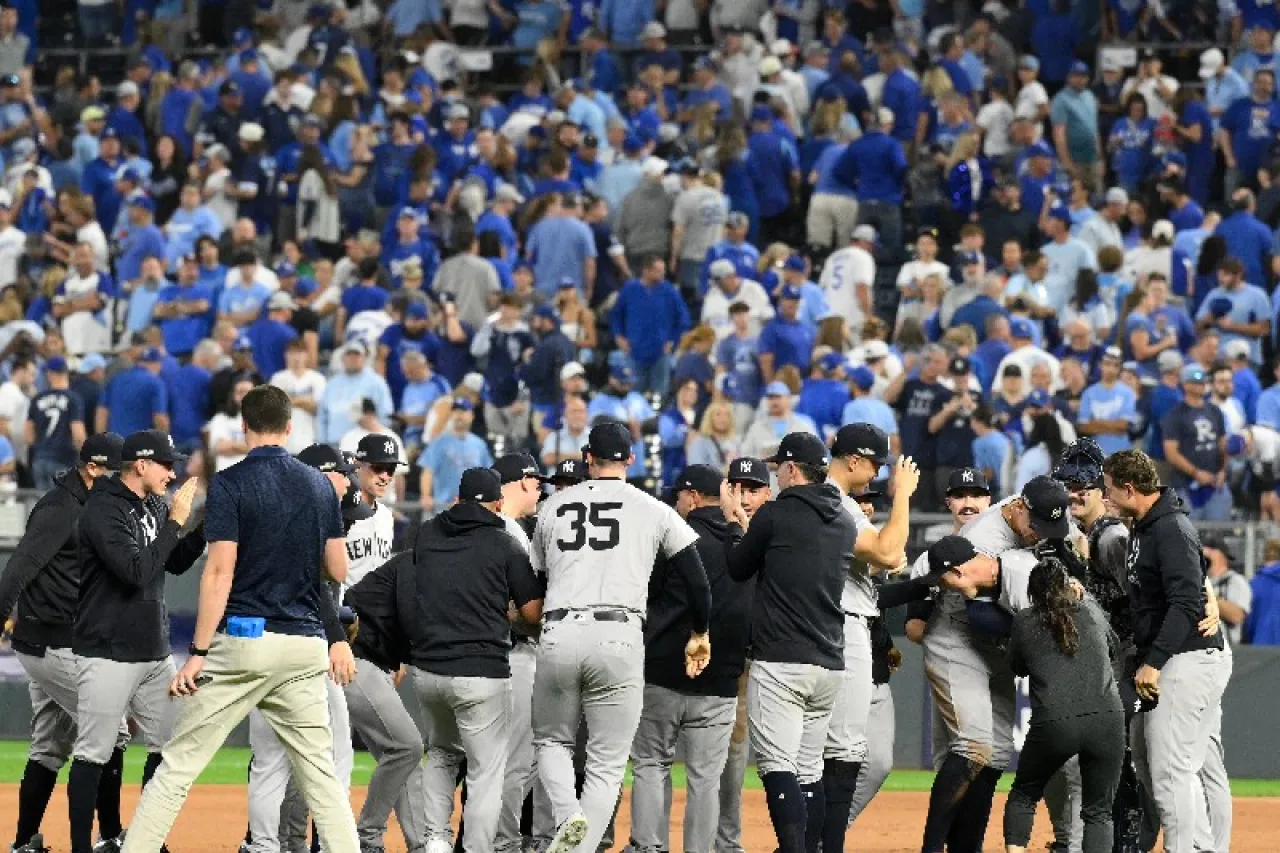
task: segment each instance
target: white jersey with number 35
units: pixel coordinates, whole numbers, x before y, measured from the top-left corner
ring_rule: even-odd
[[[576,485],[553,495],[542,506],[532,543],[531,559],[535,571],[546,572],[548,587],[543,610],[611,607],[641,612],[646,610],[649,578],[657,555],[673,556],[697,541],[697,535],[673,508],[621,480],[595,480]]]

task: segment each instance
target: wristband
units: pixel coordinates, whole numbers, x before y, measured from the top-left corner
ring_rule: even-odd
[[[188,648],[188,653],[190,656],[205,657],[208,655],[209,649],[199,649],[193,641]]]

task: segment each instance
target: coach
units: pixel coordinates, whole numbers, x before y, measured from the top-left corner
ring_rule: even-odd
[[[293,408],[285,391],[266,384],[250,391],[241,403],[241,416],[249,451],[244,460],[223,471],[209,484],[205,528],[211,546],[201,582],[196,626],[188,660],[169,688],[172,695],[184,696],[175,731],[164,752],[164,763],[138,806],[123,849],[129,853],[156,853],[161,847],[193,782],[250,708],[259,707],[287,749],[327,853],[358,853],[359,844],[350,804],[335,773],[324,679],[329,665],[319,599],[324,593],[317,579],[346,580],[347,563],[340,507],[334,488],[322,474],[290,456],[285,447]]]
[[[745,668],[748,620],[754,581],[739,583],[728,576],[726,554],[732,537],[719,504],[723,474],[708,465],[689,465],[675,481],[676,510],[699,536],[695,544],[711,587],[710,633],[715,655],[701,675],[690,679],[685,665],[685,646],[693,627],[687,587],[665,559],[660,557],[651,577],[645,640],[645,682],[643,708],[632,749],[633,774],[631,846],[637,849],[661,849],[667,847],[670,816],[665,796],[677,741],[683,732],[686,745],[687,798],[684,822],[684,850],[712,850],[715,846],[721,777],[727,758],[736,715],[739,679]]]
[[[1121,451],[1108,458],[1103,465],[1107,497],[1121,514],[1133,520],[1128,556],[1131,605],[1137,660],[1142,662],[1133,680],[1140,698],[1159,701],[1155,708],[1136,717],[1132,737],[1135,762],[1156,803],[1168,853],[1192,852],[1197,819],[1204,809],[1195,775],[1205,762],[1210,736],[1220,727],[1221,699],[1232,670],[1232,657],[1225,652],[1221,630],[1206,638],[1196,628],[1206,606],[1205,576],[1198,533],[1172,489],[1160,485],[1152,460],[1140,451]]]
[[[80,585],[78,528],[82,510],[96,479],[119,469],[123,438],[112,432],[89,436],[79,451],[79,465],[55,475],[52,486],[33,507],[25,531],[0,578],[0,616],[7,617],[18,603],[18,613],[12,629],[12,646],[28,676],[32,706],[31,743],[19,794],[15,849],[23,848],[36,834],[56,784],[57,773],[70,757],[76,729],[78,667],[71,649]],[[116,745],[101,777],[98,804],[98,822],[102,838],[118,838],[122,828],[119,813],[120,774],[128,731],[121,718]]]
[[[205,539],[202,525],[183,537],[198,481],[193,477],[175,492],[171,509],[162,499],[175,476],[174,465],[187,457],[175,451],[171,437],[160,430],[145,430],[131,434],[122,444],[122,470],[118,478],[102,478],[94,487],[84,505],[79,531],[82,575],[72,649],[78,659],[77,733],[68,787],[72,853],[91,853],[95,805],[102,772],[117,742],[120,721],[126,712],[133,718],[149,753],[143,772],[144,788],[160,762],[160,752],[173,730],[173,709],[167,698],[167,686],[174,673],[164,595],[166,573],[181,574],[189,570],[204,551]]]
[[[459,768],[465,759],[468,791],[462,849],[470,853],[492,850],[500,810],[509,713],[511,628],[507,609],[512,602],[526,622],[537,623],[542,615],[543,590],[523,546],[505,532],[506,523],[498,513],[503,501],[499,474],[490,468],[472,468],[462,473],[458,503],[423,524],[416,540],[414,569],[396,574],[398,615],[410,645],[411,675],[428,724],[429,740],[425,779],[428,849],[448,847],[454,793]]]

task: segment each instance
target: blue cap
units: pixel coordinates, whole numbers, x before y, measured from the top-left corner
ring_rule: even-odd
[[[765,390],[765,397],[782,396],[791,397],[792,393],[789,387],[783,382],[779,381],[775,381],[768,384]]]
[[[154,211],[155,207],[154,201],[150,196],[144,195],[138,195],[131,198],[128,202],[130,206],[150,211]]]
[[[787,270],[802,272],[806,270],[806,262],[803,256],[797,254],[793,254],[786,259],[783,266]]]
[[[233,351],[252,351],[252,344],[249,338],[245,335],[241,334],[236,339],[233,345]]]
[[[48,373],[56,373],[61,374],[67,372],[68,366],[65,359],[59,356],[55,356],[48,359],[45,364],[45,371]]]
[[[845,361],[843,354],[835,352],[831,352],[823,356],[819,361],[821,368],[827,372],[832,372],[844,365]]]
[[[1230,456],[1240,456],[1246,449],[1246,442],[1244,436],[1239,434],[1234,434],[1227,437],[1226,444],[1226,453]]]
[[[1053,152],[1047,144],[1043,142],[1037,142],[1029,147],[1028,152],[1028,157],[1036,157],[1038,156],[1047,157],[1051,159],[1055,156]]]
[[[562,290],[577,289],[577,283],[572,277],[563,277],[558,281],[557,289]]]
[[[1048,393],[1042,389],[1035,389],[1026,397],[1028,407],[1039,408],[1044,408],[1050,406],[1050,398]]]
[[[965,252],[960,252],[957,256],[958,263],[962,266],[978,264],[982,262],[982,258],[981,254],[975,251],[969,251]]]
[[[710,56],[702,55],[694,62],[694,70],[715,70],[715,62]]]
[[[1048,216],[1058,219],[1063,222],[1069,224],[1071,223],[1071,213],[1068,207],[1064,205],[1053,205],[1048,212]]]
[[[534,309],[533,316],[558,321],[558,316],[554,308],[548,304],[541,304]]]
[[[294,291],[296,296],[309,296],[316,292],[318,285],[314,279],[305,277],[297,280],[294,285]]]
[[[779,300],[798,300],[802,298],[801,292],[798,288],[788,285],[780,289],[779,294]]]
[[[545,140],[547,137],[547,130],[541,125],[535,125],[528,130],[528,137],[537,140]],[[626,146],[624,142],[624,151],[626,150]]]
[[[239,61],[242,63],[257,61],[258,57],[256,51],[252,49],[248,49],[240,52],[238,56]]]
[[[645,148],[645,142],[638,136],[633,133],[625,137],[622,146],[623,153],[632,154],[637,153]]]
[[[163,359],[163,355],[159,348],[152,347],[145,350],[142,354],[140,360],[145,363],[160,363]]]
[[[407,307],[405,313],[406,318],[419,319],[426,319],[428,316],[428,307],[425,302],[413,301]]]
[[[1164,165],[1176,165],[1185,168],[1187,164],[1187,159],[1185,153],[1179,150],[1173,150],[1165,152],[1162,161]]]
[[[279,278],[297,276],[297,267],[291,262],[287,260],[282,260],[276,267],[274,271]]]
[[[468,399],[464,397],[457,397],[453,399],[452,408],[454,410],[474,411],[474,404]]]
[[[234,32],[233,39],[233,45],[236,47],[241,47],[246,44],[252,44],[253,40],[253,35],[251,30],[246,27],[241,27]]]
[[[1091,74],[1090,68],[1085,62],[1077,60],[1069,67],[1068,74],[1071,75],[1083,75],[1087,76]]]
[[[767,106],[760,105],[753,108],[750,115],[750,121],[754,123],[757,122],[772,122],[774,119],[774,112]]]
[[[873,371],[864,365],[861,365],[852,369],[848,374],[848,379],[856,385],[860,390],[867,391],[871,389],[875,383],[875,375]]]
[[[1011,330],[1011,336],[1015,339],[1020,339],[1031,340],[1035,338],[1034,326],[1028,318],[1016,317],[1011,320],[1010,326]]]
[[[102,355],[95,353],[90,353],[81,358],[76,372],[86,374],[98,369],[103,369],[106,365],[106,360]]]
[[[532,271],[532,265],[527,259],[521,258],[515,262],[512,268],[513,272],[524,270]]]
[[[610,377],[625,384],[634,384],[636,378],[635,373],[631,366],[626,364],[618,364],[613,366],[610,372]]]
[[[117,180],[123,180],[135,183],[141,183],[141,177],[137,170],[133,168],[125,168],[119,172]]]
[[[1189,383],[1202,384],[1206,382],[1206,375],[1203,369],[1197,364],[1192,363],[1183,367],[1180,376],[1181,383]]]
[[[1227,316],[1231,311],[1233,307],[1233,301],[1228,297],[1216,297],[1211,300],[1210,299],[1207,308],[1214,318],[1221,318]]]
[[[103,131],[101,135],[101,139],[118,139],[119,137],[118,131],[114,127],[108,126]]]

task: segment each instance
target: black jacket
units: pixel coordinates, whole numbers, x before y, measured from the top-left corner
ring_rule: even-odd
[[[1174,654],[1207,649],[1222,649],[1222,631],[1209,638],[1203,637],[1195,627],[1203,617],[1206,601],[1204,584],[1206,573],[1202,563],[1200,538],[1173,489],[1164,488],[1160,497],[1145,517],[1135,523],[1129,538],[1128,567],[1135,644],[1139,660],[1160,670]]]
[[[670,565],[668,559],[660,557],[651,578],[645,637],[645,682],[687,694],[737,697],[739,679],[745,667],[751,601],[755,583],[754,578],[739,583],[728,576],[728,549],[734,544],[720,507],[705,507],[691,511],[686,520],[699,536],[695,545],[711,589],[710,637],[713,653],[707,669],[695,679],[685,676],[685,647],[694,626],[687,582]]]
[[[346,592],[344,603],[353,609],[359,618],[359,629],[352,647],[355,655],[387,671],[398,669],[400,664],[408,661],[408,641],[402,629],[397,615],[396,592],[398,573],[414,571],[413,552],[404,552],[394,556],[381,566],[371,572]]]
[[[204,552],[203,524],[184,537],[178,524],[170,519],[167,505],[160,499],[141,499],[116,478],[104,478],[97,482],[84,506],[79,533],[82,572],[77,616],[74,631],[73,650],[77,655],[127,662],[163,661],[171,652],[167,611],[164,600],[166,573],[184,574]]]
[[[853,558],[857,531],[852,515],[845,513],[837,487],[825,483],[796,486],[783,490],[777,499],[761,507],[738,543],[729,551],[729,576],[739,581],[760,574],[754,597],[750,634],[751,656],[756,661],[811,664],[834,670],[843,670],[844,614],[840,604],[843,585]]]
[[[56,475],[53,487],[38,500],[31,512],[24,535],[10,558],[0,581],[0,617],[8,617],[16,602],[18,610],[13,636],[13,647],[24,653],[42,656],[46,648],[67,648],[71,646],[79,594],[80,576],[78,533],[81,511],[90,493],[77,469],[73,468]]]
[[[510,677],[511,626],[507,616],[509,601],[520,607],[545,595],[523,547],[506,532],[503,518],[476,503],[463,502],[448,509],[421,525],[415,546],[413,569],[397,571],[396,600],[398,618],[410,644],[410,662],[417,668],[440,675],[500,678]]]

